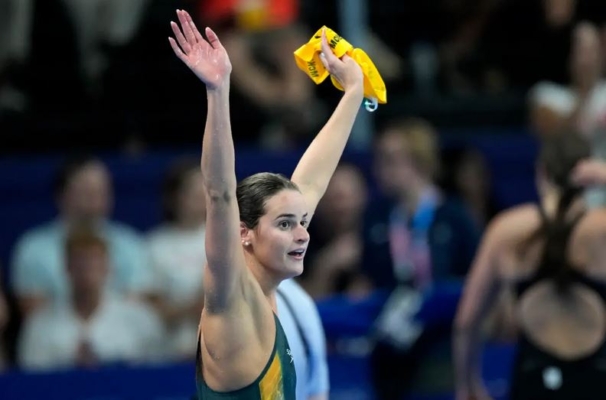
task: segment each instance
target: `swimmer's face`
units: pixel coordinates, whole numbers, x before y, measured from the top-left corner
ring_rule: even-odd
[[[304,198],[300,192],[295,190],[282,190],[267,200],[265,204],[265,214],[259,219],[259,223],[254,229],[246,231],[244,239],[250,243],[247,250],[252,252],[258,261],[279,279],[286,279],[300,275],[303,271],[303,260],[309,241],[309,234],[307,230],[307,207]]]

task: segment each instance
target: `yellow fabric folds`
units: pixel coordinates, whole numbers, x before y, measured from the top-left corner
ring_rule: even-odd
[[[368,55],[361,49],[355,48],[348,42],[331,29],[324,26],[317,31],[312,37],[310,41],[302,46],[294,52],[295,59],[297,66],[311,78],[316,84],[320,84],[329,76],[329,72],[325,68],[320,59],[322,30],[326,29],[327,40],[334,54],[339,58],[346,54],[350,56],[354,61],[360,65],[364,75],[364,96],[369,99],[376,99],[377,103],[384,104],[387,102],[386,90],[383,80],[374,64]],[[331,80],[334,86],[340,90],[344,90],[335,78],[331,75]]]

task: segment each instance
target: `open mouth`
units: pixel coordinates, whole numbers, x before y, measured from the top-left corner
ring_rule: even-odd
[[[305,250],[303,249],[299,249],[301,250],[297,250],[289,252],[288,255],[292,257],[297,259],[301,259],[303,258],[305,254]]]

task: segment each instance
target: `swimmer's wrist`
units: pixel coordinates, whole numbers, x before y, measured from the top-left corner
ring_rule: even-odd
[[[229,98],[230,94],[229,85],[229,80],[226,83],[211,87],[207,87],[207,101],[209,105],[217,105],[221,104],[229,107]]]
[[[364,90],[363,83],[357,84],[358,83],[345,87],[345,94],[348,94],[361,97],[361,99],[364,95]]]
[[[207,92],[210,96],[211,95],[215,93],[229,92],[230,86],[230,81],[229,76],[228,74],[227,78],[215,85],[209,86],[211,85],[206,85]]]

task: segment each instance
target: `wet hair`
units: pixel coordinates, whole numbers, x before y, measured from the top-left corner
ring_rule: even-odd
[[[240,221],[244,223],[248,229],[252,229],[256,227],[260,219],[266,212],[265,206],[267,201],[273,196],[283,190],[299,190],[296,184],[281,174],[263,172],[247,177],[238,184],[236,192],[240,215]]]
[[[179,192],[181,191],[188,177],[192,172],[199,171],[200,165],[199,159],[193,158],[182,158],[174,162],[169,168],[164,178],[162,186],[162,204],[163,216],[166,221],[174,222],[177,216],[177,200]]]
[[[571,267],[567,257],[568,242],[573,228],[578,217],[572,220],[568,218],[569,209],[573,202],[580,197],[584,188],[573,185],[570,181],[571,174],[578,162],[590,156],[590,148],[588,142],[577,132],[564,131],[546,138],[543,140],[538,162],[548,180],[560,190],[560,198],[554,219],[548,219],[544,217],[542,223],[525,244],[525,248],[539,239],[544,240],[544,244],[537,273],[541,276],[553,278],[561,292],[569,287]]]
[[[70,180],[80,171],[91,164],[99,162],[101,161],[92,155],[85,154],[83,155],[76,155],[64,160],[62,164],[59,167],[53,183],[53,191],[55,195],[59,195],[63,194]]]

